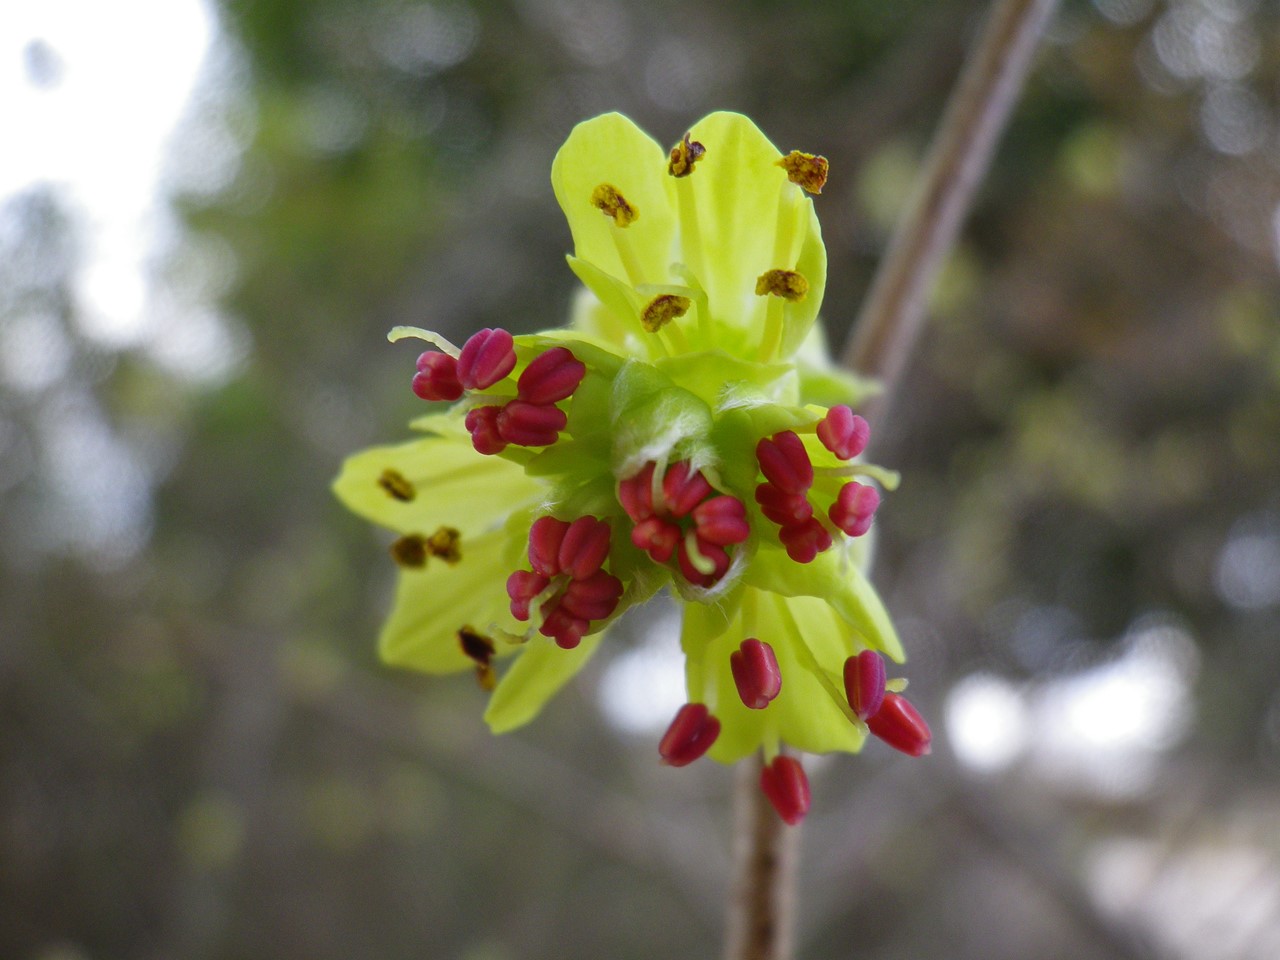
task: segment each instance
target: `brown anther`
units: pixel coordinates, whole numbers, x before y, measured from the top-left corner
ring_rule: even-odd
[[[691,304],[690,299],[682,296],[667,294],[657,296],[647,304],[641,314],[641,324],[646,332],[655,333],[672,320],[681,317],[686,314]]]
[[[808,293],[809,282],[800,274],[793,271],[774,269],[762,274],[757,280],[755,294],[761,296],[771,294],[792,302],[802,301]]]
[[[468,625],[464,625],[456,633],[463,653],[476,664],[477,679],[482,689],[490,691],[496,686],[497,676],[491,664],[495,651],[495,645],[492,639],[480,633]]]
[[[785,170],[790,181],[810,193],[820,194],[828,176],[828,162],[826,158],[793,150],[790,154],[777,161],[777,165]]]
[[[424,546],[431,556],[441,559],[451,565],[455,565],[462,559],[460,547],[461,534],[457,529],[441,525],[426,541]]]
[[[427,564],[428,552],[426,538],[418,534],[411,534],[400,537],[390,545],[389,552],[396,563],[401,567],[414,569],[423,567]]]
[[[399,501],[406,502],[412,501],[416,495],[416,491],[412,483],[400,473],[392,468],[388,468],[378,477],[377,484],[391,497]]]
[[[668,171],[671,176],[682,178],[693,172],[696,162],[706,154],[706,148],[700,142],[692,141],[688,132],[670,151]]]
[[[627,201],[614,185],[603,183],[595,188],[592,192],[590,200],[593,206],[600,210],[606,215],[612,217],[617,227],[627,227],[639,218],[638,210]]]

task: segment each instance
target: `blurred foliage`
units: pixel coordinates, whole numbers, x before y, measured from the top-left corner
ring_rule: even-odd
[[[729,772],[658,769],[651,739],[620,735],[603,722],[592,693],[601,665],[530,730],[495,741],[481,727],[482,694],[469,683],[388,674],[372,649],[393,574],[379,537],[332,502],[327,484],[346,452],[399,437],[418,407],[407,389],[412,353],[382,339],[395,323],[424,323],[449,334],[496,323],[522,331],[560,323],[575,285],[561,258],[570,243],[547,182],[551,156],[575,121],[614,108],[671,141],[710,108],[747,111],[780,146],[823,151],[833,164],[820,212],[833,266],[824,314],[835,343],[844,338],[985,5],[969,0],[725,4],[575,0],[223,0],[224,92],[208,99],[176,146],[175,166],[192,174],[213,163],[198,131],[222,130],[237,146],[229,177],[175,197],[189,233],[167,269],[219,274],[212,293],[244,347],[207,380],[174,374],[144,348],[112,348],[86,335],[72,293],[79,257],[75,214],[53,188],[12,200],[0,214],[0,320],[9,357],[45,357],[44,366],[5,359],[0,394],[0,956],[20,958],[511,957],[711,955],[717,948],[727,866]],[[879,430],[877,457],[906,475],[881,514],[879,573],[912,655],[913,697],[942,731],[940,755],[909,769],[878,752],[830,766],[817,781],[800,902],[804,956],[1023,958],[1142,956],[1144,938],[1179,956],[1203,956],[1131,918],[1101,911],[1085,891],[1090,844],[1119,834],[1166,842],[1225,831],[1237,809],[1275,811],[1280,665],[1280,287],[1276,280],[1280,187],[1280,12],[1246,0],[1099,0],[1065,4],[934,302],[933,321],[897,403]],[[984,779],[958,767],[945,742],[944,698],[960,678],[983,671],[1032,687],[1118,656],[1132,625],[1153,612],[1180,624],[1199,646],[1194,725],[1147,792],[1118,801],[1062,788],[1019,766]],[[1274,957],[1260,938],[1233,955]]]

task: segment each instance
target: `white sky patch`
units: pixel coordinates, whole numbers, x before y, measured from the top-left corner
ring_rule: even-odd
[[[86,268],[76,283],[86,333],[109,347],[135,344],[147,336],[147,261],[153,248],[157,203],[156,188],[171,131],[186,107],[217,26],[203,0],[43,0],[39,3],[0,3],[0,125],[7,147],[0,151],[0,200],[43,182],[55,184],[81,218],[86,247]],[[49,63],[47,83],[33,83],[28,65],[35,50]]]
[[[634,615],[644,618],[644,635],[637,645],[617,656],[606,666],[598,691],[600,708],[608,721],[617,729],[633,734],[649,734],[663,731],[686,700],[683,656],[680,646],[680,613],[673,603],[647,604]]]

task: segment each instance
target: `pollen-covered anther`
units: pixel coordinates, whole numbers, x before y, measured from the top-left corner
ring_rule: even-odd
[[[793,431],[787,430],[774,434],[772,438],[761,439],[756,445],[756,456],[763,474],[770,483],[786,494],[804,495],[813,483],[814,474],[812,465],[802,440]]]
[[[719,736],[721,725],[719,720],[711,714],[704,703],[687,703],[678,710],[672,722],[659,743],[659,753],[663,763],[675,767],[685,766],[700,758],[709,750]]]
[[[688,461],[679,461],[668,468],[662,479],[662,492],[666,507],[676,517],[685,517],[714,490],[700,470],[693,469]]]
[[[411,386],[414,393],[420,398],[427,401],[456,401],[463,395],[463,387],[458,378],[458,361],[446,354],[434,351],[426,351],[419,356],[417,362],[417,372],[413,377]]]
[[[643,309],[640,317],[641,325],[646,332],[655,333],[671,321],[685,315],[690,308],[691,302],[689,298],[672,294],[660,294],[651,300]]]
[[[746,542],[751,532],[746,518],[745,505],[737,498],[730,495],[719,495],[706,500],[693,509],[692,516],[698,537],[708,543],[725,546]]]
[[[554,404],[571,396],[585,376],[586,368],[567,347],[554,347],[541,354],[531,362],[521,374],[517,382],[518,399],[536,405]]]
[[[782,679],[775,654],[771,646],[755,638],[749,638],[742,641],[739,649],[730,654],[731,672],[739,695],[744,705],[750,709],[764,709],[781,691]]]
[[[547,446],[555,443],[561,430],[567,425],[567,414],[554,405],[542,405],[515,400],[504,405],[496,418],[496,425],[499,436],[508,443],[526,447]]]
[[[669,156],[668,173],[673,177],[682,178],[692,173],[696,163],[706,154],[706,148],[701,142],[691,140],[691,135],[687,132],[683,137],[671,150]]]
[[[778,537],[784,546],[789,557],[795,562],[804,564],[812,562],[817,556],[832,546],[832,537],[825,527],[814,517],[801,523],[781,526]]]
[[[639,522],[633,527],[630,535],[632,543],[639,549],[647,551],[651,559],[656,563],[665,563],[671,559],[682,537],[682,533],[678,525],[668,520],[653,515]]]
[[[802,821],[810,808],[811,794],[807,777],[799,760],[790,756],[780,755],[762,769],[760,781],[761,790],[784,822],[793,826]]]
[[[841,489],[836,500],[829,509],[828,514],[832,522],[850,537],[862,536],[869,530],[880,501],[879,493],[875,488],[855,481],[845,484]]]
[[[844,663],[843,672],[844,687],[849,705],[860,720],[867,721],[880,710],[885,694],[885,671],[884,660],[878,652],[871,650],[864,650],[857,655],[849,657]]]
[[[893,748],[914,757],[925,755],[931,752],[931,732],[927,724],[915,708],[905,697],[893,692],[886,692],[880,708],[867,722],[872,733]]]
[[[696,531],[690,530],[679,541],[677,555],[678,566],[686,580],[695,585],[709,589],[721,580],[731,564],[731,559],[723,547],[711,543],[697,536]]]
[[[456,528],[441,526],[425,540],[425,549],[432,556],[443,560],[450,565],[455,565],[462,560],[461,547],[461,534]]]
[[[793,151],[776,163],[786,171],[789,180],[809,193],[820,194],[828,178],[829,163],[825,157],[797,151]]]
[[[861,454],[865,449],[869,440],[870,428],[866,420],[853,412],[848,406],[840,405],[831,408],[823,419],[817,424],[816,434],[825,447],[842,460],[849,460]]]
[[[639,210],[631,205],[616,187],[608,183],[600,183],[592,192],[590,199],[591,204],[606,215],[611,217],[617,226],[623,228],[627,227],[639,218]]]
[[[773,295],[791,302],[801,302],[808,293],[809,284],[806,278],[798,272],[779,269],[766,271],[757,279],[755,293],[760,296]]]
[[[492,639],[480,633],[467,624],[458,629],[457,636],[462,653],[475,663],[477,679],[482,689],[489,691],[495,688],[497,678],[491,662],[495,652],[495,645]]]
[[[413,569],[421,568],[426,565],[428,557],[426,538],[418,534],[409,534],[398,538],[389,546],[389,551],[396,564],[404,568]]]
[[[403,502],[412,502],[416,496],[416,489],[412,483],[398,471],[392,468],[387,468],[378,476],[377,485],[393,499]]]
[[[514,368],[516,361],[513,336],[502,328],[484,328],[471,336],[462,347],[457,363],[457,378],[462,387],[468,390],[483,390],[504,379]]]
[[[502,411],[502,407],[491,405],[472,408],[466,415],[464,425],[470,434],[474,450],[484,455],[494,455],[505,449],[509,442],[501,436],[498,425],[498,417]]]
[[[804,493],[787,493],[770,482],[757,485],[755,492],[755,499],[763,514],[771,521],[782,526],[798,524],[808,520],[813,514],[813,509]]]

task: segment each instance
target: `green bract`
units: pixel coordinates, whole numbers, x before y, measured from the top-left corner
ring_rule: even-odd
[[[762,747],[771,759],[783,744],[814,752],[859,750],[868,726],[850,705],[846,663],[868,648],[904,658],[891,622],[866,575],[865,530],[879,495],[855,477],[893,487],[895,474],[856,461],[862,443],[842,446],[830,436],[850,423],[851,411],[830,405],[858,403],[866,386],[830,365],[816,320],[825,285],[826,257],[814,208],[776,149],[743,115],[716,112],[697,123],[670,154],[620,114],[604,115],[576,126],[554,161],[551,180],[574,237],[569,266],[585,285],[568,328],[512,338],[501,331],[482,331],[460,350],[429,332],[399,329],[394,336],[420,336],[441,349],[419,358],[418,395],[454,403],[413,423],[425,436],[398,446],[372,448],[349,458],[334,488],[349,509],[399,534],[392,552],[403,568],[380,650],[387,662],[435,673],[474,668],[493,693],[485,718],[498,733],[524,724],[582,666],[616,616],[665,588],[682,603],[688,698],[717,722],[686,736],[675,724],[662,745],[667,762],[682,763],[704,751],[727,763]],[[748,637],[769,647],[754,666],[736,652]]]

